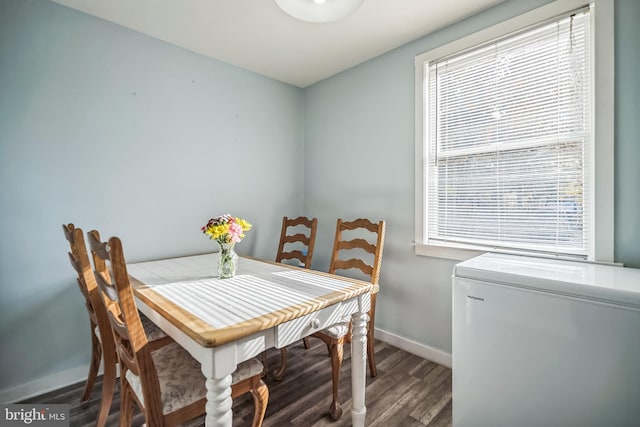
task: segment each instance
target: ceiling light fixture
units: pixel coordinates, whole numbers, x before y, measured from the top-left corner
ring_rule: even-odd
[[[334,22],[344,18],[357,10],[365,0],[274,0],[277,5],[286,13],[298,19],[309,22],[318,23]]]

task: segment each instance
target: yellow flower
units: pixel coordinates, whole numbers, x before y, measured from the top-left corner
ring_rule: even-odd
[[[247,221],[243,219],[239,218],[236,217],[236,223],[240,225],[242,227],[243,231],[250,231],[252,227],[252,225]]]

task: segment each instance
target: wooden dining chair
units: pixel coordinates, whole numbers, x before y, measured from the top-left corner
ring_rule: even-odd
[[[302,216],[294,218],[289,218],[285,216],[282,221],[281,235],[275,261],[281,263],[287,260],[296,259],[300,267],[311,268],[313,253],[315,244],[317,225],[317,218],[310,219]]]
[[[379,280],[385,233],[385,221],[375,223],[367,219],[360,218],[349,222],[338,218],[337,222],[333,250],[330,262],[329,273],[335,274],[339,270],[356,269],[373,283],[377,285]],[[342,410],[338,401],[338,390],[340,369],[342,364],[344,343],[350,339],[350,315],[340,323],[310,335],[321,340],[327,345],[331,357],[332,371],[332,402],[330,408],[330,416],[337,421],[342,415]],[[376,298],[377,294],[373,293],[371,297],[371,306],[368,314],[370,318],[367,331],[367,358],[370,369],[371,376],[375,377],[377,372],[374,349],[374,329]]]
[[[134,402],[144,415],[146,426],[175,426],[205,413],[206,395],[205,379],[198,362],[176,342],[158,344],[149,341],[143,329],[127,270],[121,242],[116,236],[102,243],[98,231],[90,231],[88,237],[94,261],[94,274],[111,327],[120,364],[121,396],[120,427],[131,426]],[[255,405],[252,427],[262,426],[269,395],[267,386],[261,379],[262,364],[255,358],[240,364],[232,376],[232,399],[247,392],[252,394]]]
[[[291,260],[297,260],[298,267],[311,268],[316,237],[317,225],[317,218],[310,219],[306,217],[302,216],[291,218],[284,216],[282,221],[281,234],[275,261],[281,263]],[[286,346],[281,349],[281,366],[272,374],[277,381],[283,380],[286,367],[287,356],[286,351]],[[263,362],[264,368],[263,377],[267,372],[266,350],[263,354]],[[305,340],[305,347],[308,348],[308,342]]]
[[[101,361],[104,360],[103,377],[101,399],[96,423],[97,427],[105,426],[111,405],[116,382],[116,368],[117,360],[111,328],[97,288],[96,283],[87,252],[82,229],[76,227],[72,223],[62,226],[66,238],[70,246],[69,256],[70,262],[77,274],[77,282],[84,299],[87,312],[89,316],[91,340],[91,356],[88,375],[81,399],[84,403],[89,399],[96,381]]]
[[[72,266],[77,274],[77,282],[85,301],[85,306],[89,316],[91,339],[91,356],[88,375],[81,401],[87,401],[90,397],[97,378],[101,361],[103,362],[103,378],[101,396],[101,402],[96,420],[96,426],[101,427],[105,425],[111,405],[116,381],[116,371],[117,359],[111,326],[97,287],[95,277],[90,262],[82,230],[71,223],[62,226],[64,234],[70,246],[69,258]],[[141,315],[142,323],[146,333],[150,340],[157,340],[168,339],[165,333],[146,317]]]

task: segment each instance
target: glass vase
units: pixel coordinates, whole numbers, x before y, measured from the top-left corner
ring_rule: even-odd
[[[235,248],[235,243],[222,243],[220,245],[221,249],[219,253],[218,268],[218,275],[220,279],[224,279],[234,277],[236,273],[238,261],[238,256],[235,251],[234,246]]]

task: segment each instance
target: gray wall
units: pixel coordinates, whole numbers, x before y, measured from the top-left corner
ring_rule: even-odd
[[[512,0],[376,58],[308,88],[305,95],[305,212],[319,216],[319,232],[314,259],[314,268],[327,268],[335,219],[339,217],[350,219],[360,216],[386,220],[388,225],[376,317],[376,327],[445,352],[451,353],[451,300],[450,277],[455,261],[416,256],[410,246],[414,235],[414,56],[544,4],[547,0]],[[616,0],[616,113],[615,259],[630,266],[640,267],[640,166],[640,133],[638,129],[640,86],[637,82],[637,71],[640,67],[640,3],[636,0]]]
[[[201,56],[48,1],[30,0],[4,0],[0,1],[0,359],[0,390],[89,362],[89,325],[66,253],[68,248],[60,226],[67,222],[122,238],[128,261],[213,251],[216,247],[199,230],[211,216],[228,212],[251,221],[256,227],[237,248],[238,252],[274,258],[282,215],[302,214],[303,198],[303,90]]]

